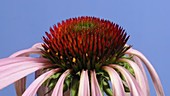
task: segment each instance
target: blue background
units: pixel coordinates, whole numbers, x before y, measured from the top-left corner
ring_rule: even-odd
[[[44,32],[49,30],[49,27],[59,22],[68,18],[86,15],[91,16],[95,16],[113,21],[113,22],[117,23],[123,27],[131,37],[127,43],[130,44],[136,49],[144,53],[146,57],[150,60],[157,71],[159,75],[163,85],[164,89],[166,95],[170,94],[170,76],[168,72],[170,67],[169,62],[169,53],[170,45],[169,41],[170,35],[170,1],[166,0],[105,0],[57,0],[1,0],[0,3],[0,58],[6,57],[15,52],[23,49],[31,47],[34,43],[38,42],[42,42],[42,36],[45,35]],[[15,96],[14,86],[10,85],[2,90],[0,90],[0,96]],[[151,96],[155,96],[156,95],[150,78],[149,77],[151,92]],[[29,83],[31,83],[33,78],[33,74],[29,76]]]

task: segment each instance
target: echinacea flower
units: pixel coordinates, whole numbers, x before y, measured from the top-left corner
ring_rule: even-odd
[[[116,24],[107,20],[100,19],[95,17],[83,17],[71,18],[61,22],[51,28],[50,29],[50,33],[46,32],[46,36],[43,38],[44,42],[35,44],[33,47],[15,53],[10,56],[11,57],[0,59],[0,90],[11,84],[15,83],[16,92],[18,96],[35,96],[37,93],[37,96],[61,96],[65,95],[76,96],[101,96],[105,95],[112,96],[149,96],[150,94],[148,82],[144,67],[148,70],[152,79],[157,95],[158,96],[164,96],[164,92],[159,78],[155,70],[145,56],[140,52],[134,49],[130,46],[126,44],[129,37],[125,32],[123,28]],[[26,83],[26,75],[35,72],[36,78],[28,88],[25,87]],[[39,54],[39,57],[31,57],[30,54]]]

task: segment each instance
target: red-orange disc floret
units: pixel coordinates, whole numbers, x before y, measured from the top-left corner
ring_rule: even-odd
[[[123,45],[125,45],[129,37],[130,36],[126,36],[126,34],[124,30],[116,24],[113,23],[109,21],[94,17],[90,17],[86,16],[86,17],[81,16],[83,17],[73,18],[67,19],[67,20],[57,24],[57,27],[55,24],[52,29],[51,27],[50,29],[50,33],[46,33],[47,37],[43,37],[44,41],[43,48],[44,46],[43,54],[44,52],[44,57],[45,57],[51,60],[52,62],[60,67],[67,69],[68,68],[72,68],[76,70],[85,69],[94,69],[99,68],[103,65],[105,65],[109,62],[113,62],[114,61],[118,58],[124,55],[124,52],[130,47],[126,47]]]

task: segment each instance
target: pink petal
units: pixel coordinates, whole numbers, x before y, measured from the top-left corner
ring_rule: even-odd
[[[42,86],[44,85],[40,86],[37,92],[37,96],[43,96],[45,94],[46,94],[45,96],[51,96],[51,92],[50,91],[49,93],[50,89],[46,86]],[[35,73],[35,80],[37,78],[44,73],[48,71],[48,68],[46,71],[43,69],[39,69],[41,70],[37,70]],[[49,92],[47,95],[46,93],[48,92]]]
[[[77,96],[84,96],[85,92],[84,93],[84,89],[85,91],[84,86],[88,86],[86,85],[84,85],[85,79],[85,72],[86,71],[82,70],[80,79],[79,88],[78,94],[80,94]]]
[[[17,66],[10,68],[9,68],[5,71],[2,73],[0,73],[0,89],[1,89],[11,84],[27,75],[39,69],[40,69],[52,66],[51,64],[41,63],[27,64],[23,63],[23,65],[19,64],[22,66]]]
[[[32,48],[27,49],[19,51],[11,55],[10,57],[15,57],[22,56],[26,56],[32,54],[42,54],[41,49],[43,49],[41,45],[43,43],[37,43],[33,45]]]
[[[131,95],[134,96],[145,96],[142,91],[142,90],[137,82],[134,77],[130,74],[128,70],[121,66],[114,64],[116,65],[110,64],[109,66],[114,68],[118,70],[119,70],[119,71],[124,77],[127,83],[130,90]]]
[[[58,83],[54,86],[56,87],[54,88],[51,96],[63,96],[63,87],[64,81],[67,75],[69,75],[71,71],[71,69],[66,70],[63,74],[62,74],[57,82]]]
[[[25,57],[10,57],[12,58],[8,58],[0,59],[0,71],[1,75],[0,73],[1,76],[2,72],[5,73],[2,71],[7,71],[10,67],[11,69],[13,65],[14,69],[15,67],[19,67],[19,66],[15,64],[17,63],[28,62],[32,63],[30,62],[35,63],[48,62],[48,60],[43,58],[39,58]],[[23,92],[24,92],[26,88],[25,89],[26,83],[26,77],[23,77],[22,79],[15,82],[15,87],[17,95],[17,96],[21,96]]]
[[[90,96],[90,92],[89,81],[88,74],[88,70],[84,71],[85,70],[82,70],[80,78],[79,90],[78,91],[78,96]]]
[[[85,73],[85,80],[87,83],[86,82],[87,85],[85,89],[87,89],[87,94],[86,92],[85,96],[90,96],[90,90],[89,81],[88,70],[86,70]]]
[[[126,94],[125,96],[131,96],[129,92],[127,93]]]
[[[146,75],[145,70],[143,66],[143,64],[141,60],[136,56],[133,56],[133,58],[134,62],[138,65],[142,72],[142,73]],[[147,77],[146,76],[146,78],[147,78]]]
[[[23,62],[15,63],[0,67],[0,73],[1,71],[0,78],[4,78],[2,77],[7,76],[14,73],[19,71],[22,70],[29,68],[39,66],[50,65],[52,64],[44,63],[37,63],[34,61],[27,61]],[[10,71],[7,71],[8,70]]]
[[[10,58],[6,58],[0,59],[0,67],[6,65],[15,63],[19,62],[28,61],[43,62],[48,62],[48,60],[44,58],[39,58],[25,57],[14,57]]]
[[[133,58],[135,62],[139,67],[141,70],[145,80],[145,83],[147,92],[147,96],[150,96],[150,92],[149,85],[146,73],[142,62],[137,56],[133,56]]]
[[[22,96],[35,96],[38,89],[43,83],[45,80],[46,80],[52,75],[60,70],[59,67],[58,69],[54,69],[49,71],[45,73],[44,73],[35,80],[34,81],[26,90]],[[43,93],[43,95],[44,95],[44,94]]]
[[[43,49],[42,44],[44,43],[37,43],[33,45],[32,48],[39,49]]]
[[[21,96],[24,92],[26,88],[26,77],[23,77],[23,78],[15,82],[15,88],[17,95],[17,96]],[[44,59],[43,61],[43,58],[31,58],[31,59],[26,61],[30,61],[33,60],[34,62],[34,59],[37,63],[40,62],[44,62],[48,61]],[[23,57],[25,58],[29,58],[31,57]],[[21,57],[15,57],[18,58],[23,58]],[[38,95],[38,96],[42,96],[43,95]],[[38,88],[41,89],[43,88]],[[39,90],[38,93],[39,94]],[[42,92],[44,92],[43,90]],[[15,61],[15,63],[16,63],[16,62]]]
[[[94,71],[90,71],[91,75],[91,92],[92,96],[103,96],[98,83],[96,76],[96,72]]]
[[[108,73],[111,80],[113,93],[113,96],[125,96],[125,91],[123,86],[122,81],[120,77],[116,71],[112,68],[107,66],[104,66],[103,69]]]
[[[15,57],[28,55],[33,54],[42,54],[41,50],[39,49],[35,49],[29,48],[31,49],[27,49],[19,51],[11,55],[10,57]]]
[[[147,81],[145,81],[143,74],[141,70],[136,63],[128,59],[120,59],[120,61],[126,62],[131,66],[134,71],[136,79],[139,84],[142,89],[143,87],[143,90],[141,91],[143,91],[145,96],[149,95],[147,91],[148,91],[148,89],[146,85],[147,83]]]
[[[148,70],[151,76],[152,80],[154,84],[155,89],[158,96],[164,96],[164,92],[161,82],[157,73],[154,68],[144,55],[140,52],[136,50],[131,48],[132,49],[130,49],[125,53],[130,54],[132,54],[138,57],[143,61],[146,66],[146,67]]]
[[[23,77],[23,78],[19,80],[19,81],[15,83],[15,87],[17,96],[21,96],[24,92],[26,88],[26,84],[25,86],[26,81],[26,77]]]
[[[25,91],[25,86],[26,86],[26,77],[24,77],[23,78],[15,82],[15,89],[16,89],[17,96],[21,96],[22,94]],[[34,49],[43,49],[41,45],[42,43],[38,43],[32,46],[32,48],[30,48],[30,49],[34,50]],[[13,54],[12,56],[9,57],[16,57],[16,56],[29,56],[29,54],[26,54],[22,52],[20,54],[17,52],[16,54]],[[28,52],[29,50],[26,51],[24,52]],[[38,50],[39,51],[39,50]],[[34,52],[33,52],[34,53]],[[35,53],[36,53],[36,52]],[[31,53],[30,53],[31,54]],[[16,60],[16,59],[15,60]],[[10,60],[11,61],[11,60]],[[16,62],[16,61],[15,62]],[[14,62],[13,62],[14,63]],[[5,64],[5,63],[4,64]]]

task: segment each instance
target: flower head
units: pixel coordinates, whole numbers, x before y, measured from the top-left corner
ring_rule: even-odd
[[[164,94],[162,86],[158,76],[154,68],[143,54],[127,45],[126,43],[129,37],[126,34],[124,29],[118,25],[110,21],[94,17],[83,16],[76,18],[71,18],[61,22],[51,28],[50,29],[50,33],[46,32],[46,36],[43,37],[44,43],[39,43],[35,44],[32,48],[26,49],[15,53],[8,58],[0,59],[0,89],[4,88],[14,82],[16,90],[18,96],[33,96],[37,94],[39,96],[47,95],[52,96],[63,96],[63,92],[66,96],[67,95],[71,94],[71,96],[102,96],[106,94],[110,96],[123,96],[127,95],[136,96],[149,96],[149,87],[145,71],[143,65],[145,65],[151,75],[158,96],[163,96]],[[36,73],[36,78],[33,82],[27,89],[25,88],[26,80],[27,75],[34,72]],[[38,58],[30,57],[30,54],[38,54],[41,56]]]
[[[87,70],[85,69],[91,70],[96,69],[94,70],[99,70],[101,67],[110,63],[115,63],[115,61],[119,58],[123,56],[125,51],[131,47],[129,47],[123,46],[127,43],[126,42],[128,39],[123,29],[116,24],[113,23],[109,21],[93,17],[81,17],[77,18],[72,18],[62,22],[63,23],[58,23],[58,26],[54,25],[54,27],[50,29],[50,33],[46,33],[47,37],[43,37],[45,43],[43,45],[44,50],[43,51],[44,55],[43,56],[47,58],[53,62],[57,66],[62,68],[63,69],[72,69],[76,72],[83,70],[82,69]]]

